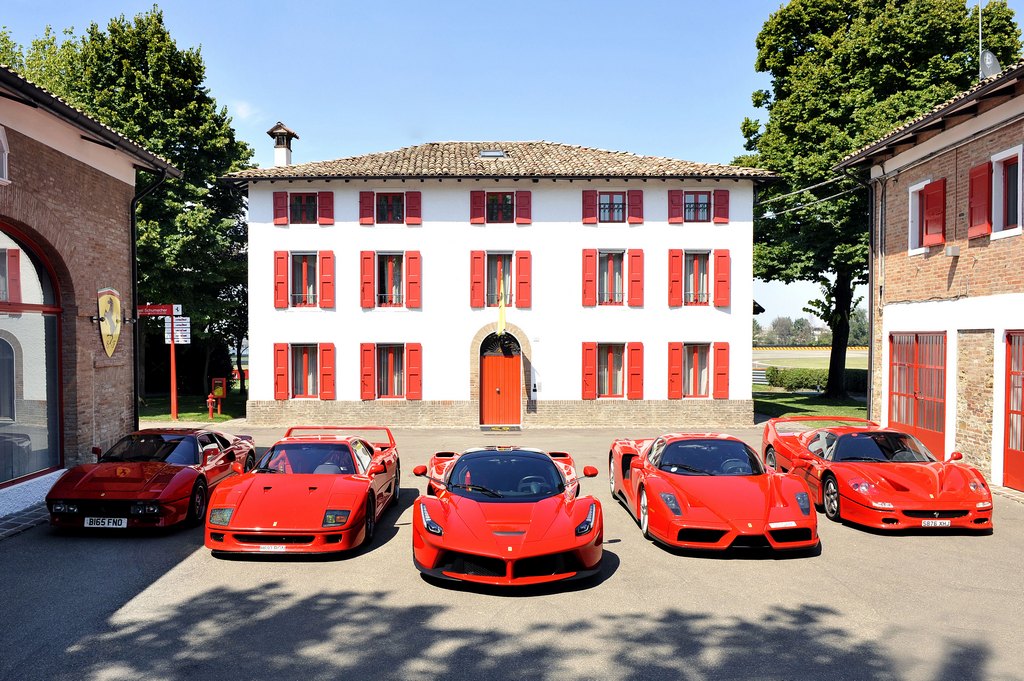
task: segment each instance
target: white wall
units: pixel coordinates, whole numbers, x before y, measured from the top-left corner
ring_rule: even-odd
[[[334,342],[337,354],[337,400],[359,400],[359,343],[420,342],[423,346],[423,400],[469,400],[470,343],[481,327],[497,321],[498,308],[470,308],[470,251],[532,251],[532,309],[508,308],[505,319],[524,330],[530,342],[539,390],[535,397],[542,400],[579,400],[581,396],[581,342],[644,342],[644,399],[667,399],[667,348],[669,342],[730,342],[730,390],[732,399],[750,399],[752,292],[752,183],[745,181],[664,182],[506,181],[394,181],[383,182],[257,183],[249,188],[249,287],[251,400],[273,400],[272,344]],[[273,309],[273,254],[274,250],[334,250],[336,259],[336,309],[296,308]],[[732,307],[668,307],[668,249],[700,250],[730,249]],[[582,250],[587,248],[644,250],[644,307],[582,307]],[[359,251],[418,251],[422,252],[422,309],[360,308]],[[359,191],[422,191],[423,226],[357,224]],[[644,190],[644,224],[581,224],[582,189]],[[707,190],[722,188],[730,190],[730,223],[667,224],[668,189]],[[334,191],[335,225],[272,225],[272,191]],[[532,190],[532,224],[469,224],[470,190]]]

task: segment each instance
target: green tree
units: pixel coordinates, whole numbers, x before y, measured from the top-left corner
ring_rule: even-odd
[[[13,39],[10,34],[9,29],[5,26],[0,26],[0,64],[10,67],[19,72],[24,71],[24,62],[21,47]]]
[[[845,357],[850,335],[850,313],[858,303],[853,287],[866,282],[868,253],[867,194],[861,183],[849,178],[785,199],[784,194],[826,181],[841,158],[975,83],[978,74],[977,9],[960,0],[794,0],[771,15],[757,37],[756,71],[771,74],[771,88],[753,93],[753,104],[769,114],[765,123],[747,118],[741,125],[748,153],[734,162],[773,170],[784,179],[765,192],[755,222],[754,267],[757,278],[787,282],[808,281],[819,283],[823,295],[803,309],[824,321],[833,333],[826,397],[841,397],[845,392]],[[988,2],[982,14],[986,47],[1005,64],[1015,61],[1021,50],[1020,32],[1005,1]]]
[[[859,306],[852,311],[850,318],[850,329],[849,344],[859,346],[868,345],[870,341],[869,334],[868,316],[865,308]]]
[[[793,345],[793,322],[791,318],[787,316],[781,316],[775,318],[772,322],[770,327],[775,344],[782,346]]]

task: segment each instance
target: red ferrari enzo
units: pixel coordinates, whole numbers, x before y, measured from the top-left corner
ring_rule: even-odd
[[[712,434],[671,434],[639,440],[619,439],[612,443],[609,459],[609,483],[612,496],[620,500],[637,519],[644,536],[670,546],[682,548],[724,550],[732,547],[786,549],[811,549],[818,545],[816,514],[812,513],[807,484],[795,476],[778,474],[764,469],[756,453],[742,441],[728,435]]]
[[[237,437],[206,429],[146,429],[127,435],[99,457],[97,463],[80,465],[69,470],[56,481],[46,497],[51,526],[97,528],[162,527],[185,521],[198,524],[204,518],[209,491],[233,473],[232,467],[253,467],[255,460],[255,447],[250,436]]]
[[[284,438],[273,445],[250,472],[227,481],[212,495],[206,529],[205,546],[215,552],[323,553],[349,549],[371,542],[377,522],[387,508],[398,501],[400,494],[400,465],[397,447],[391,431],[385,427],[306,426],[289,428]]]
[[[572,458],[566,452],[544,452],[533,448],[493,447],[472,448],[460,454],[453,452],[437,452],[426,466],[416,466],[414,475],[428,477],[427,493],[416,500],[413,515],[413,542],[414,564],[422,573],[436,578],[496,585],[527,585],[597,575],[603,551],[603,518],[600,502],[591,496],[580,496],[580,485]],[[583,471],[584,477],[596,477],[598,470],[588,465]]]
[[[762,442],[766,465],[781,470],[789,469],[807,481],[816,504],[823,507],[827,517],[835,521],[844,520],[878,529],[893,530],[911,528],[960,528],[989,532],[992,528],[992,495],[983,477],[977,469],[960,462],[962,454],[954,451],[948,461],[938,461],[921,442],[909,434],[862,419],[842,417],[788,417],[768,420]]]

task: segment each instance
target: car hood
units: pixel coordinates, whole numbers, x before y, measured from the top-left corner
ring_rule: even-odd
[[[176,474],[185,469],[181,465],[158,462],[107,462],[77,466],[70,470],[57,481],[50,493],[50,497],[66,496],[72,498],[93,496],[102,492],[116,495],[137,493],[145,491],[158,491],[164,488]]]
[[[840,462],[833,465],[836,472],[841,473],[846,482],[851,482],[859,479],[873,484],[881,491],[895,495],[900,498],[924,501],[955,498],[968,494],[977,494],[969,489],[968,484],[979,477],[972,468],[954,463],[934,462],[922,463],[897,462],[893,463]],[[845,495],[848,490],[841,490]]]
[[[351,523],[358,507],[364,504],[369,482],[365,476],[352,475],[296,474],[257,474],[252,473],[230,479],[221,484],[210,503],[210,507],[235,507],[230,523],[230,527],[251,529],[274,528],[285,530],[311,530],[322,528],[325,510],[349,510]]]
[[[661,479],[666,481],[676,494],[677,499],[683,507],[683,517],[689,515],[688,511],[706,512],[729,524],[739,521],[767,521],[772,508],[783,506],[796,506],[795,493],[802,490],[789,476],[772,474],[745,476],[688,476],[665,474]]]
[[[442,503],[445,519],[446,531],[466,537],[471,535],[481,548],[487,547],[500,553],[525,544],[544,541],[553,537],[574,537],[575,526],[571,514],[575,505],[594,503],[589,497],[568,500],[563,493],[535,502],[508,503],[504,502],[482,502],[462,496],[448,495]]]

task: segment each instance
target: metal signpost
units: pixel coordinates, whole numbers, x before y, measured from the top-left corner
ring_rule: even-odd
[[[165,317],[165,343],[170,344],[170,384],[171,420],[178,421],[176,374],[176,358],[175,345],[180,344],[190,344],[190,318],[181,316],[183,307],[179,304],[138,305],[138,314],[141,318],[145,316],[156,317]]]

